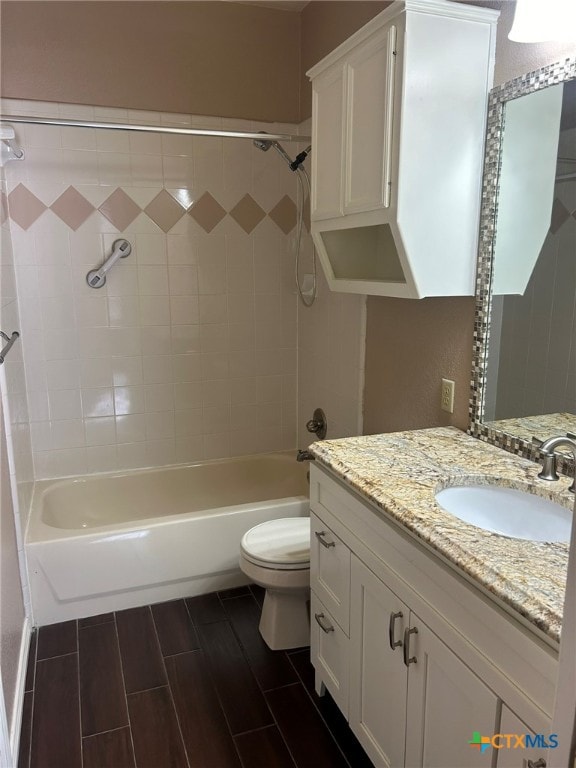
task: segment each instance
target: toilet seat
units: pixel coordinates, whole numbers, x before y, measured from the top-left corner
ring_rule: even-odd
[[[241,551],[244,558],[255,565],[265,568],[277,570],[299,570],[310,569],[310,518],[283,518],[262,523],[249,530],[243,537],[241,543]]]

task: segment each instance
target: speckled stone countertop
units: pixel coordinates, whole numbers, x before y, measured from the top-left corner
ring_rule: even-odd
[[[309,447],[317,460],[363,497],[402,524],[413,534],[435,549],[456,566],[556,641],[560,638],[568,555],[568,544],[538,542],[516,539],[493,533],[466,523],[444,511],[435,500],[435,492],[447,486],[486,483],[530,491],[573,510],[574,496],[568,492],[569,477],[552,484],[538,479],[539,465],[471,437],[454,428],[429,429],[317,442]]]
[[[485,425],[494,429],[508,433],[529,442],[535,437],[540,440],[544,440],[553,435],[558,435],[576,432],[576,415],[564,412],[497,420],[485,422]]]

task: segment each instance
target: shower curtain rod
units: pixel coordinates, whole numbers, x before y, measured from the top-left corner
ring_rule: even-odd
[[[267,140],[290,142],[311,142],[311,137],[305,135],[301,136],[289,134],[258,132],[232,131],[189,128],[179,128],[164,126],[126,124],[103,122],[84,121],[68,119],[27,116],[0,115],[0,121],[7,123],[18,123],[63,126],[115,130],[123,130],[141,132],[151,132],[169,134],[199,136],[213,136],[227,138],[252,139],[262,139],[264,135]]]

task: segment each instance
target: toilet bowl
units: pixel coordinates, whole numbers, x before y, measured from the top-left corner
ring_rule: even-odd
[[[265,522],[254,527],[245,534],[241,541],[240,568],[252,581],[266,589],[259,629],[264,640],[273,651],[306,646],[310,643],[309,601],[310,597],[310,518],[285,518]]]

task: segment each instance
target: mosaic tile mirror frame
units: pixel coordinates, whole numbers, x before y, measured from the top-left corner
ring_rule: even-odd
[[[501,203],[501,179],[503,144],[505,129],[506,105],[511,101],[558,84],[574,81],[572,87],[576,86],[576,56],[534,71],[510,81],[492,90],[489,97],[479,241],[479,251],[477,268],[475,316],[473,348],[473,362],[469,411],[469,434],[509,451],[533,460],[539,459],[537,444],[532,441],[529,432],[531,425],[528,421],[528,431],[521,430],[515,419],[507,419],[505,423],[492,424],[486,412],[488,368],[491,334],[491,319],[495,327],[494,302],[494,260],[498,219],[498,210]],[[571,459],[566,455],[560,465],[563,471],[570,472],[573,468]],[[552,421],[548,425],[551,429],[543,437],[562,433]],[[576,210],[567,212],[571,227],[576,220]],[[530,333],[530,328],[524,327],[523,331],[526,335]],[[576,264],[576,240],[574,246],[574,261]],[[576,348],[576,338],[572,338],[572,347]],[[576,326],[576,318],[573,314],[572,324]],[[554,222],[555,214],[554,208],[551,215]],[[566,350],[567,361],[571,351]],[[576,316],[576,295],[574,313]],[[495,341],[497,336],[492,328]],[[576,164],[571,169],[576,172]]]

